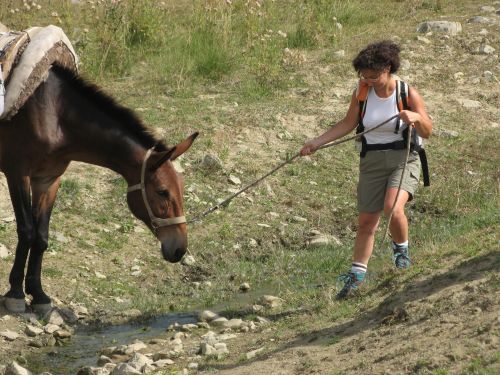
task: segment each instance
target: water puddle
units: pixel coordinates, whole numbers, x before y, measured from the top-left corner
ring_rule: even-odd
[[[136,339],[146,343],[150,340],[164,335],[170,325],[176,323],[180,324],[197,323],[198,310],[207,309],[216,312],[227,311],[237,312],[247,308],[253,304],[260,295],[267,294],[276,294],[279,288],[270,284],[248,293],[238,293],[232,296],[230,300],[219,303],[214,306],[206,308],[201,307],[192,312],[174,313],[165,315],[142,322],[108,326],[100,328],[78,327],[75,331],[69,343],[65,346],[59,346],[43,349],[27,357],[28,363],[25,367],[34,372],[39,372],[47,371],[55,375],[76,374],[82,366],[95,366],[101,349],[106,347],[132,344]]]
[[[99,351],[104,347],[115,346],[130,344],[136,339],[146,342],[165,333],[168,326],[174,323],[184,324],[197,322],[197,313],[175,313],[152,319],[142,323],[125,324],[91,329],[87,327],[77,328],[68,346],[54,347],[48,352],[40,355],[36,354],[28,358],[28,368],[33,371],[48,371],[54,375],[67,374],[76,374],[82,366],[96,366]]]

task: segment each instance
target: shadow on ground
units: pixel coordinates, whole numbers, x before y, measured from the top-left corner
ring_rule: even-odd
[[[324,329],[298,336],[292,341],[284,344],[271,352],[241,364],[210,365],[210,369],[229,370],[265,360],[282,351],[296,347],[310,345],[318,345],[320,341],[332,339],[339,340],[379,326],[384,323],[384,319],[393,316],[396,320],[398,313],[406,303],[423,299],[431,296],[446,288],[458,284],[469,282],[483,278],[487,272],[497,271],[500,267],[500,252],[493,251],[486,254],[464,261],[451,270],[424,280],[411,283],[401,291],[388,296],[376,307],[362,313],[350,321]],[[271,318],[273,320],[279,320],[282,314]]]

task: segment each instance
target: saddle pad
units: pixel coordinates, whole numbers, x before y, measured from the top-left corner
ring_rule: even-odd
[[[0,32],[0,62],[2,66],[3,77],[3,81],[7,83],[9,76],[10,72],[13,66],[16,64],[18,55],[21,54],[24,48],[27,44],[29,40],[29,36],[27,32]]]
[[[62,30],[62,29],[56,26],[51,25],[46,27],[34,27],[25,31],[29,38],[29,42],[25,48],[17,64],[10,73],[9,81],[6,87],[5,108],[3,113],[0,118],[8,120],[14,116],[43,81],[47,78],[49,70],[52,64],[57,63],[70,69],[77,70],[78,58],[69,40]]]

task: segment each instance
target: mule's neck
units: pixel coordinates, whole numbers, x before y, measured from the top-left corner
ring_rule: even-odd
[[[70,140],[72,151],[70,155],[71,160],[84,162],[104,167],[112,170],[123,176],[129,185],[139,183],[141,167],[147,150],[155,145],[156,141],[153,136],[148,133],[146,128],[141,124],[133,114],[128,112],[110,100],[109,104],[117,107],[107,107],[97,98],[88,98],[88,92],[81,92],[70,85],[64,84],[62,88],[59,123],[65,136]]]

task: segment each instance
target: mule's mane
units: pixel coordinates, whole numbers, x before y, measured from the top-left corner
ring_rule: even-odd
[[[86,81],[71,70],[59,65],[54,64],[51,69],[58,77],[82,94],[98,108],[115,119],[116,119],[115,126],[119,126],[122,131],[129,134],[146,148],[156,145],[156,151],[165,151],[167,148],[164,143],[153,136],[150,131],[133,111],[117,103],[112,97],[105,93],[97,86]]]

